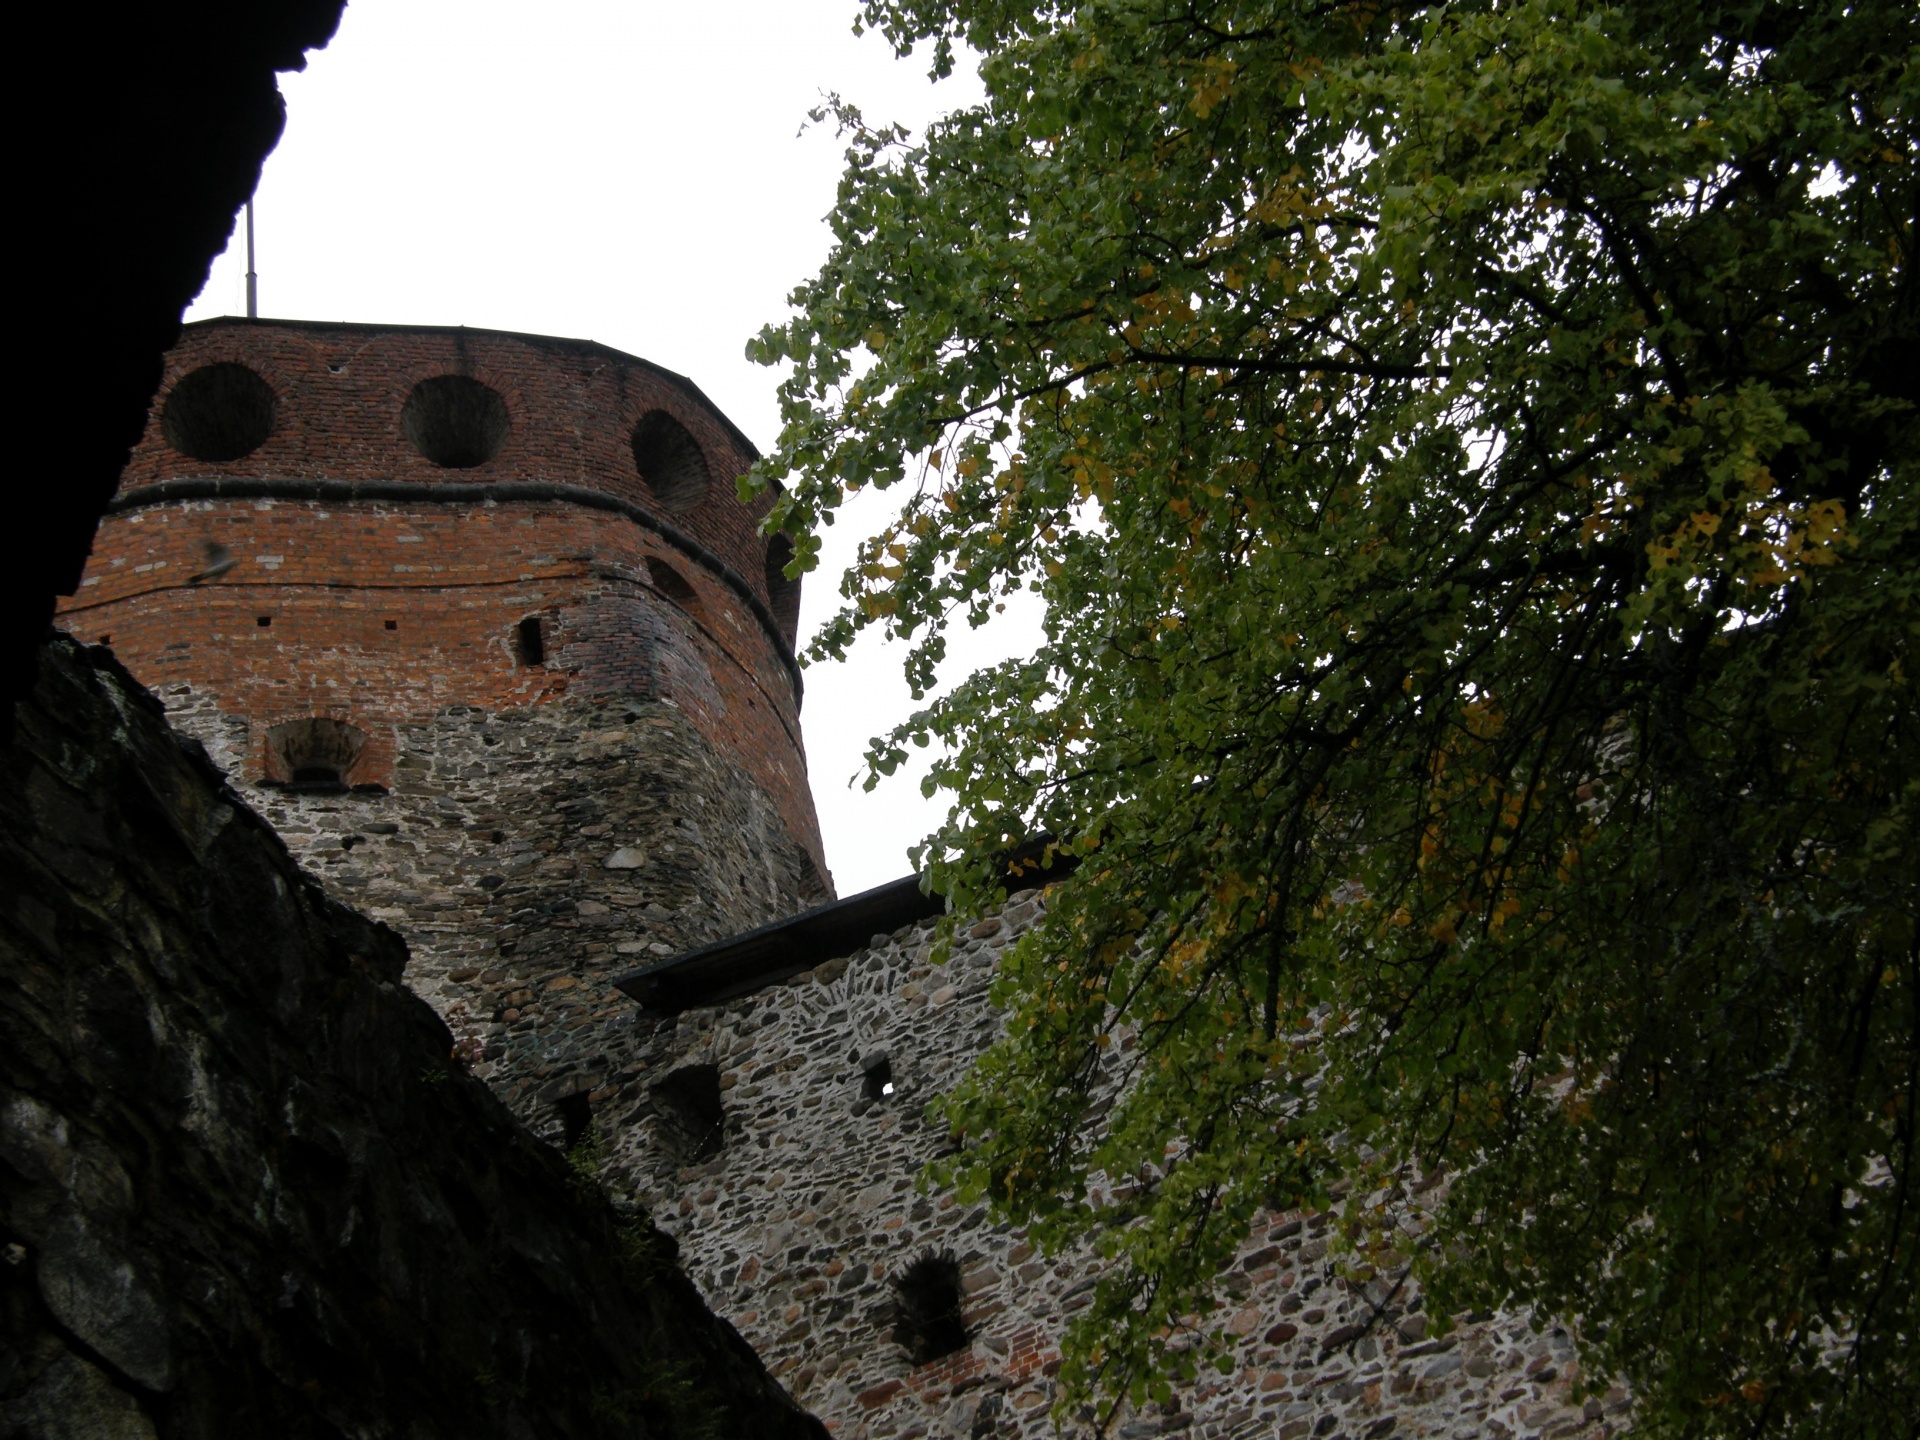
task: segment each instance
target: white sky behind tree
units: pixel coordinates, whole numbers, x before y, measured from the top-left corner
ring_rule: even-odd
[[[829,126],[802,127],[825,93],[838,92],[873,121],[919,125],[981,94],[971,69],[935,86],[921,56],[898,61],[880,36],[851,34],[858,0],[711,0],[695,5],[619,0],[350,0],[337,37],[301,73],[282,77],[289,123],[256,192],[259,309],[263,317],[475,326],[598,340],[688,375],[763,449],[777,436],[776,372],[746,362],[743,345],[761,325],[786,315],[785,296],[824,261],[843,146]],[[894,776],[870,794],[848,786],[867,739],[913,711],[896,649],[871,640],[846,664],[809,668],[803,722],[828,859],[842,896],[906,873],[906,848],[934,828],[944,807],[919,795],[920,770]],[[883,520],[887,497],[868,495],[827,533],[822,567],[806,577],[802,636],[837,608],[836,585],[859,537]],[[1030,618],[954,638],[946,678],[1002,657],[1038,634]],[[187,318],[244,313],[244,242],[239,229]]]

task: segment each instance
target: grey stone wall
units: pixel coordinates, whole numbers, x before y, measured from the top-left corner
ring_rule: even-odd
[[[1028,892],[970,931],[944,968],[929,963],[931,927],[911,927],[767,991],[680,1016],[646,1035],[640,1104],[606,1120],[600,1133],[606,1183],[639,1199],[680,1243],[684,1265],[715,1309],[736,1324],[791,1392],[845,1440],[1051,1436],[1058,1338],[1068,1317],[1088,1300],[1095,1268],[1087,1255],[1040,1256],[1019,1230],[991,1223],[985,1211],[915,1185],[945,1139],[920,1113],[1000,1031],[986,993],[999,952],[1037,916],[1042,897]],[[1178,1391],[1172,1405],[1120,1417],[1119,1436],[1270,1437],[1605,1437],[1625,1427],[1625,1395],[1574,1404],[1574,1352],[1566,1333],[1513,1314],[1466,1320],[1444,1338],[1431,1337],[1418,1289],[1389,1297],[1385,1282],[1346,1276],[1329,1253],[1326,1215],[1263,1214],[1225,1282],[1234,1369]],[[891,1278],[927,1251],[951,1251],[960,1263],[971,1342],[964,1350],[919,1367],[891,1340]],[[644,1093],[664,1077],[716,1066],[725,1110],[723,1147],[692,1164],[671,1112]],[[865,1097],[861,1059],[885,1050],[897,1089],[879,1102]]]
[[[558,1099],[583,1092],[600,1108],[636,1096],[636,1011],[609,983],[642,963],[776,919],[828,898],[819,875],[754,781],[710,746],[671,700],[615,699],[564,699],[498,714],[462,707],[398,729],[392,793],[311,793],[249,785],[246,796],[333,896],[398,929],[411,947],[406,982],[440,1011],[480,1074],[541,1134],[559,1133]],[[246,718],[224,713],[190,685],[175,685],[160,694],[175,729],[202,742],[214,762],[237,780],[260,745]]]

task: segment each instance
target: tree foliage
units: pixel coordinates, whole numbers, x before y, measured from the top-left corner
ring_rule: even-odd
[[[838,111],[853,137],[829,261],[753,351],[786,365],[783,435],[755,482],[787,481],[773,515],[810,564],[817,530],[853,490],[899,486],[898,522],[867,542],[815,654],[838,655],[866,627],[915,638],[910,677],[930,688],[946,631],[1029,587],[1045,598],[1045,645],[956,686],[872,752],[877,773],[929,741],[956,807],[925,853],[962,910],[994,902],[1008,844],[1044,832],[1081,859],[998,982],[1010,1029],[946,1107],[967,1142],[954,1174],[1055,1245],[1090,1240],[1112,1261],[1067,1341],[1073,1394],[1125,1392],[1192,1363],[1212,1279],[1258,1207],[1333,1203],[1363,1260],[1407,1254],[1439,1307],[1531,1303],[1575,1326],[1592,1372],[1630,1377],[1645,1434],[1907,1436],[1919,1405],[1913,1164],[1920,956],[1915,636],[1920,624],[1920,339],[1914,270],[1920,11],[1909,1],[1696,4],[1538,0],[1422,5],[1261,0],[869,0],[866,22],[948,64],[956,42],[981,54],[988,99],[911,138]],[[1424,1234],[1392,1229],[1408,1180],[1444,1172],[1450,1181]]]

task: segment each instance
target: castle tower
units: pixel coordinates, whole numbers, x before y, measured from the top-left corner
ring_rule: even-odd
[[[780,574],[789,552],[756,531],[765,504],[741,504],[733,484],[755,456],[749,441],[686,379],[598,344],[483,330],[224,320],[187,326],[76,594],[59,619],[80,640],[108,644],[337,895],[401,931],[413,947],[409,983],[437,1006],[511,1104],[549,1131],[633,1086],[632,1006],[609,988],[615,974],[831,898],[799,733],[800,675],[792,654],[800,587]]]

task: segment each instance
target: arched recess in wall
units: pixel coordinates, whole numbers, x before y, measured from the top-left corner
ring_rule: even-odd
[[[633,458],[640,476],[663,507],[676,514],[686,514],[700,505],[709,492],[711,477],[705,454],[693,436],[672,416],[658,409],[647,412],[635,427],[632,437]]]
[[[493,458],[504,443],[512,425],[504,398],[490,386],[464,375],[439,375],[416,384],[402,407],[401,424],[407,439],[422,456],[440,467],[459,469],[477,468]]]
[[[239,459],[261,446],[273,431],[277,397],[266,380],[248,366],[230,361],[201,366],[177,381],[161,410],[161,432],[170,447],[183,455],[207,462],[227,462]]]
[[[351,787],[354,782],[356,769],[368,739],[366,733],[345,722],[327,717],[309,717],[274,725],[267,730],[268,770],[267,782],[291,789],[333,793]]]
[[[668,563],[655,557],[649,557],[646,562],[650,578],[655,589],[678,606],[697,617],[705,618],[698,594],[689,581]]]
[[[794,555],[793,543],[785,534],[779,534],[770,538],[767,544],[765,560],[765,581],[769,606],[782,633],[791,647],[797,640],[801,588],[799,579],[788,577],[785,572]]]

